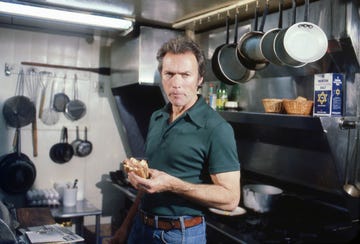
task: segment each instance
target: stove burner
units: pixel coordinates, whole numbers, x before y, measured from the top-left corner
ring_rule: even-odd
[[[315,201],[303,200],[299,198],[286,196],[282,198],[274,208],[270,212],[261,214],[247,209],[247,213],[241,216],[227,217],[220,217],[220,221],[228,228],[232,229],[231,232],[238,236],[239,240],[242,240],[247,243],[345,243],[349,238],[354,236],[354,232],[359,231],[359,226],[353,227],[347,212],[331,207]]]

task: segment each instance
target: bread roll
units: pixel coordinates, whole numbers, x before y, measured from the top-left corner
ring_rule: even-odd
[[[149,172],[148,165],[146,161],[147,160],[138,160],[132,157],[129,159],[124,160],[123,164],[124,168],[127,173],[132,172],[133,172],[137,175],[143,178],[149,178]]]

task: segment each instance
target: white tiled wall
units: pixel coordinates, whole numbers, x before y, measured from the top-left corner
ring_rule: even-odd
[[[63,69],[53,69],[38,67],[38,71],[47,70],[56,74],[55,92],[61,90],[62,80],[66,74],[66,87],[65,92],[72,98],[73,77],[77,73],[79,88],[79,99],[86,103],[87,109],[86,116],[77,121],[70,121],[61,113],[60,120],[55,126],[47,126],[38,119],[38,157],[33,157],[32,153],[31,124],[21,129],[22,140],[21,151],[31,158],[37,168],[37,176],[34,187],[40,189],[52,188],[54,182],[71,181],[77,178],[83,188],[84,196],[99,208],[102,208],[102,197],[101,190],[96,185],[101,179],[102,175],[114,170],[118,169],[120,161],[124,160],[125,152],[114,119],[107,96],[110,92],[108,87],[109,77],[90,72],[78,71]],[[105,61],[101,51],[105,49],[102,45],[109,45],[110,41],[95,37],[94,42],[90,44],[82,37],[66,36],[19,30],[0,28],[0,111],[6,99],[14,95],[18,73],[21,67],[28,70],[29,66],[20,66],[21,62],[24,61],[91,68],[100,66],[100,60]],[[67,126],[69,130],[69,143],[75,139],[75,129],[77,125],[81,128],[80,134],[82,138],[84,125],[88,127],[88,139],[93,143],[93,152],[85,158],[73,157],[71,161],[62,165],[52,162],[49,156],[50,147],[59,141],[62,126]],[[0,119],[0,156],[12,151],[12,139],[14,135],[14,129],[6,125],[1,112]],[[6,76],[3,71],[6,62],[13,67],[11,76]],[[98,80],[105,84],[105,92],[100,94],[98,90]],[[49,105],[50,90],[48,88],[45,106]],[[110,222],[109,218],[103,217],[101,223]]]

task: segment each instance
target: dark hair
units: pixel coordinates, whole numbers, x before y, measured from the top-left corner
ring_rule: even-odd
[[[203,52],[197,43],[190,39],[190,38],[182,36],[181,36],[171,39],[162,45],[163,46],[159,49],[157,53],[158,67],[159,72],[161,73],[163,64],[163,60],[164,56],[168,53],[178,54],[182,54],[188,52],[190,52],[194,54],[197,60],[198,64],[198,71],[200,76],[204,78],[205,72],[205,57]]]

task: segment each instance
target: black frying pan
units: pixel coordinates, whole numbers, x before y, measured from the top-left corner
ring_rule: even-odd
[[[234,43],[224,44],[219,50],[216,56],[212,58],[217,60],[220,72],[220,75],[224,77],[223,82],[228,84],[233,85],[237,83],[243,83],[248,81],[254,76],[255,72],[244,67],[238,58],[236,52],[237,47],[238,25],[238,16],[236,13],[235,18]]]
[[[49,153],[50,158],[56,163],[63,164],[70,161],[74,155],[74,151],[72,145],[68,143],[68,137],[67,128],[63,126],[62,133],[62,134],[60,142],[52,146]]]
[[[214,72],[215,75],[219,80],[231,85],[233,83],[228,82],[227,78],[223,75],[222,70],[221,72],[220,64],[218,61],[218,56],[220,51],[224,46],[229,44],[229,16],[226,16],[226,42],[223,44],[217,47],[214,52],[212,58],[212,68]]]
[[[22,153],[20,148],[21,146],[21,139],[20,130],[21,129],[17,128],[15,134],[15,152],[0,157],[0,186],[2,190],[6,192],[11,194],[24,193],[29,190],[32,186],[35,180],[36,176],[36,170],[35,166],[28,156]]]

